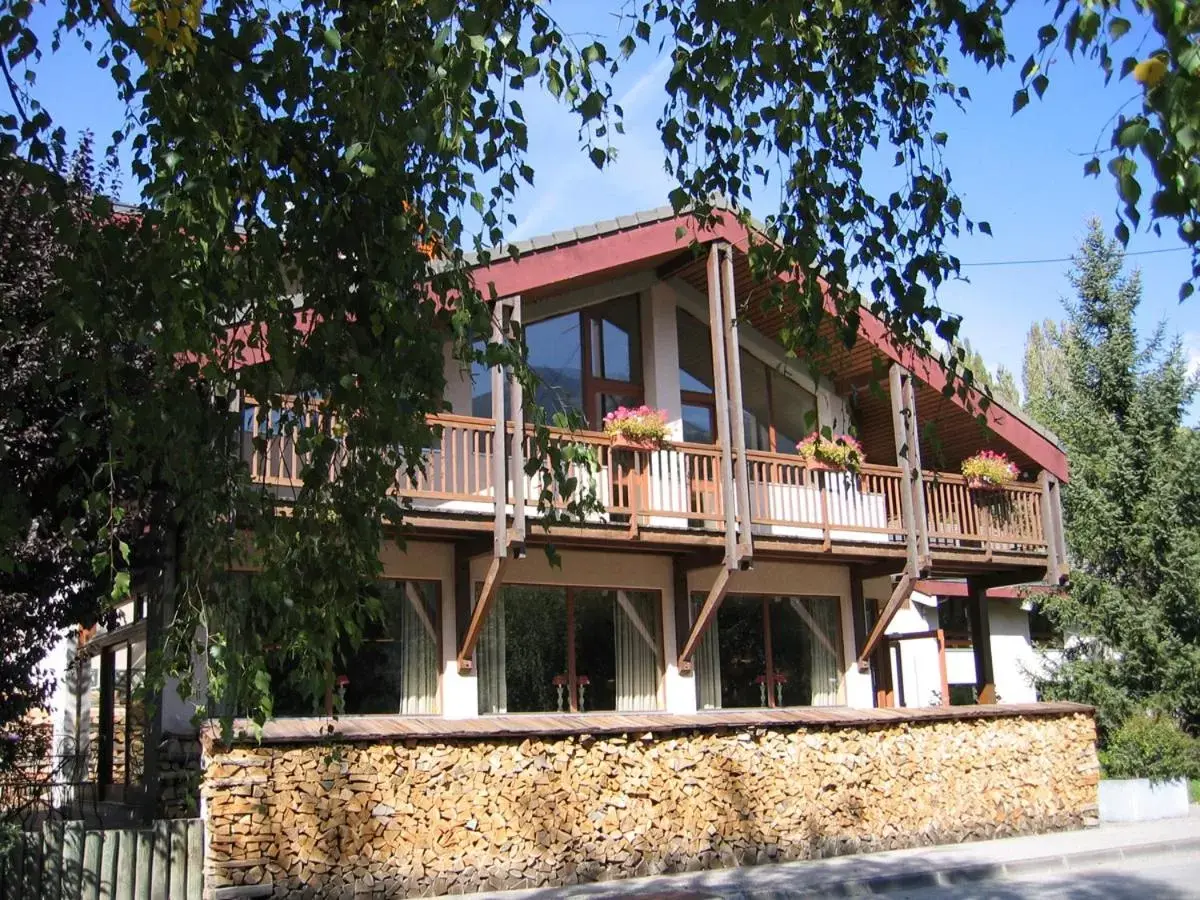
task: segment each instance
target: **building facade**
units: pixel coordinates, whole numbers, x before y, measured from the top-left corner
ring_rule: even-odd
[[[328,892],[378,885],[414,893],[538,884],[829,853],[1078,824],[1090,815],[1095,776],[1094,730],[1085,708],[1044,704],[1015,684],[1004,640],[1020,600],[988,600],[988,592],[1060,583],[1066,576],[1058,486],[1068,476],[1066,454],[1053,436],[997,403],[950,390],[938,361],[890,345],[884,326],[864,310],[858,343],[847,351],[835,339],[821,359],[798,360],[783,347],[785,320],[750,273],[744,249],[752,235],[734,221],[701,231],[690,217],[662,209],[536,239],[477,274],[495,293],[495,338],[522,336],[542,387],[530,398],[502,371],[469,370],[446,349],[446,413],[419,475],[398,484],[410,507],[406,547],[382,546],[385,622],[338,668],[335,736],[347,749],[331,764],[323,711],[281,699],[263,738],[223,746],[207,731],[203,783],[211,883],[225,889]],[[586,518],[546,532],[537,525],[541,475],[526,475],[523,408],[581,412],[588,428],[560,436],[590,451],[574,475],[598,505]],[[254,451],[255,416],[246,414],[245,458],[253,476],[281,496],[296,485],[300,465],[285,435]],[[617,444],[601,430],[606,413],[643,404],[666,412],[669,440],[655,449]],[[806,466],[795,447],[818,428],[858,435],[866,458],[857,474]],[[979,490],[958,473],[961,461],[985,448],[1003,452],[1021,469],[1020,479],[1000,491]],[[189,740],[187,711],[169,697],[139,766],[162,773],[170,750]],[[109,692],[122,659],[131,679],[141,657],[121,629],[84,652]],[[970,646],[949,646],[928,584],[940,582],[968,623]],[[96,756],[114,784],[113,701],[101,691],[95,738],[110,747]],[[1034,749],[1044,755],[1033,773],[1016,771]],[[541,550],[550,541],[562,559],[556,568]],[[940,801],[923,781],[952,786]],[[754,784],[756,766],[774,781]]]

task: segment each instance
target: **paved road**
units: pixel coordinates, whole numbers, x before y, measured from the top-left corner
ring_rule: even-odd
[[[1200,900],[1200,853],[1176,853],[1072,871],[953,887],[891,892],[885,896],[894,900],[1005,900]]]

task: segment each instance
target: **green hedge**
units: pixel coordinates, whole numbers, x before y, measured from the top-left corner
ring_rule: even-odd
[[[1099,754],[1105,775],[1110,778],[1148,778],[1154,782],[1181,778],[1200,779],[1200,742],[1183,732],[1175,722],[1162,716],[1139,714],[1128,719],[1110,738],[1107,747]]]

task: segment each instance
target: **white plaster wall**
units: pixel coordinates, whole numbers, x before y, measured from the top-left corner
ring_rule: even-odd
[[[443,344],[444,374],[446,384],[444,398],[451,406],[451,411],[458,415],[470,415],[472,411],[472,390],[470,366],[455,358],[453,342],[447,341]]]
[[[671,440],[682,440],[683,433],[680,388],[676,310],[677,306],[676,292],[669,284],[657,282],[642,294],[641,315],[642,319],[643,369],[646,404],[667,411]]]
[[[454,577],[454,546],[447,542],[408,541],[403,548],[392,542],[385,543],[380,550],[384,577],[436,581],[440,584],[441,612],[441,645],[442,675],[440,686],[439,709],[446,718],[472,717],[478,714],[476,678],[472,675],[460,675],[457,666],[457,632]]]
[[[1031,703],[1037,700],[1032,675],[1046,664],[1030,641],[1027,611],[1015,600],[988,599],[994,679],[1000,703]],[[898,675],[903,675],[905,706],[929,706],[940,691],[940,678],[935,640],[929,639],[901,642],[901,668],[897,668],[895,651],[892,656],[894,685],[899,689]],[[913,597],[900,608],[887,631],[889,635],[921,632],[938,628],[937,609],[927,604],[933,601],[915,591]],[[970,648],[948,648],[946,652],[948,684],[976,684],[974,653]],[[890,580],[881,577],[864,583],[865,596],[885,602],[891,591]]]
[[[1035,703],[1037,698],[1031,675],[1038,668],[1039,660],[1030,640],[1028,613],[1022,609],[1018,600],[989,600],[989,614],[991,629],[991,643],[996,691],[1001,703]]]

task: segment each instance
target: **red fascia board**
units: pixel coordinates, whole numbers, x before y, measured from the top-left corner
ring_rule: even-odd
[[[485,297],[509,297],[536,290],[545,291],[610,270],[684,251],[695,241],[730,240],[738,234],[738,227],[724,223],[711,230],[697,228],[695,221],[689,217],[679,216],[539,251],[528,251],[516,259],[505,257],[477,270],[473,276],[476,286]],[[681,237],[676,234],[679,228],[687,229]]]
[[[914,590],[929,596],[963,598],[968,596],[967,583],[959,581],[929,580],[919,580],[915,583]],[[1024,599],[1025,595],[1053,593],[1060,589],[1052,585],[1032,584],[1023,586],[1008,586],[991,588],[986,591],[986,596],[990,599]]]

